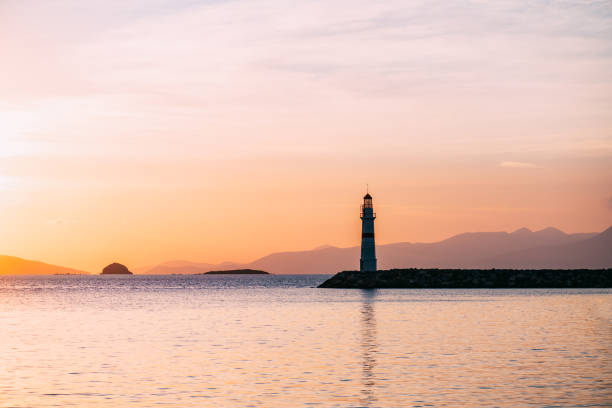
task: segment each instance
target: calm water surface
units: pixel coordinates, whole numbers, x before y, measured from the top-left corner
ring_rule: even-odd
[[[381,290],[375,291],[316,289],[326,276],[234,276],[94,276],[0,277],[0,407],[142,407],[161,406],[184,407],[413,407],[432,406],[484,407],[500,406],[569,407],[612,406],[612,290]]]

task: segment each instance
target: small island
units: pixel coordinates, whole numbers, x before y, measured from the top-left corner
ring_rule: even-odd
[[[321,284],[318,288],[347,288],[364,289],[387,288],[461,288],[465,289],[473,288],[612,288],[612,269],[582,269],[566,270],[540,269],[526,270],[502,269],[414,269],[401,269],[381,270],[369,272],[357,271],[344,271],[335,275]]]
[[[117,263],[112,263],[104,268],[101,274],[104,275],[132,275],[133,273],[129,271],[127,267],[121,264]]]
[[[269,275],[269,273],[264,271],[251,269],[237,269],[235,270],[227,270],[211,271],[203,273],[195,274],[198,275],[224,275],[229,274],[250,275],[254,274],[263,275]]]

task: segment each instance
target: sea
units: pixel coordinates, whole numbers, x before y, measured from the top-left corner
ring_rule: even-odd
[[[441,290],[419,289],[349,290],[317,288],[329,275],[185,276],[4,276],[0,277],[0,407],[461,407],[612,407],[612,289],[513,289]]]

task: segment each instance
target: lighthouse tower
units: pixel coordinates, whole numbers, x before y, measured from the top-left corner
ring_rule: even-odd
[[[377,215],[373,212],[372,197],[368,192],[364,197],[364,201],[361,207],[362,233],[361,250],[360,271],[377,271],[377,261],[375,252],[374,221]]]

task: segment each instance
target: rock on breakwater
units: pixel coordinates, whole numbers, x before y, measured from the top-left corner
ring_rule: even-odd
[[[335,275],[321,284],[318,288],[358,288],[362,289],[385,288],[607,288],[612,287],[612,269],[602,269],[594,270],[586,269],[564,270],[542,269],[536,270],[488,269],[392,269],[372,272],[344,271]]]

